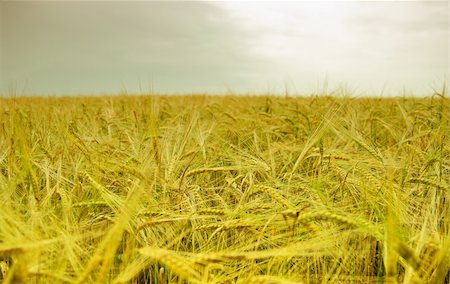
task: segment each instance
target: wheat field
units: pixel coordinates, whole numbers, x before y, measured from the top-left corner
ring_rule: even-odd
[[[24,97],[0,98],[0,277],[2,283],[328,283],[448,283],[450,279],[450,99],[442,94],[436,94],[427,98],[363,98],[320,96],[301,97],[253,96],[172,96]]]

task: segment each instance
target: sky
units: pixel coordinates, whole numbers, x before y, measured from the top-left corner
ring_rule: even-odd
[[[138,1],[134,2],[108,1],[87,2],[83,1],[0,1],[0,93],[7,94],[14,91],[20,94],[63,95],[117,93],[150,93],[283,94],[287,93],[305,95],[348,91],[356,95],[388,96],[406,94],[429,95],[449,80],[449,5],[447,1],[200,1]]]

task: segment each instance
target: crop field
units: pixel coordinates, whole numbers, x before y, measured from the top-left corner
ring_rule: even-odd
[[[450,283],[450,99],[441,93],[425,98],[364,98],[317,96],[303,97],[194,95],[190,96],[32,97],[2,98],[0,104],[0,282],[5,283],[343,283]]]

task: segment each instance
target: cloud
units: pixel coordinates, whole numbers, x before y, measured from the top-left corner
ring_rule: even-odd
[[[336,83],[345,82],[364,90],[377,92],[387,84],[388,89],[393,94],[398,93],[405,86],[422,94],[430,91],[429,84],[448,72],[448,46],[445,41],[448,37],[448,18],[446,14],[448,6],[447,2],[376,2],[372,1],[328,2],[286,2],[240,3],[225,3],[224,6],[243,21],[247,21],[246,27],[250,27],[258,35],[253,37],[253,49],[267,60],[265,72],[268,76],[279,82],[288,77],[307,92],[312,90],[304,87],[326,76]],[[271,30],[270,25],[276,27]]]
[[[139,80],[145,85],[153,81],[156,92],[221,92],[230,89],[240,92],[266,91],[268,85],[283,88],[288,80],[302,93],[314,91],[316,84],[326,76],[334,83],[346,82],[366,90],[380,90],[387,83],[395,91],[406,85],[419,93],[428,88],[428,83],[448,71],[448,4],[444,2],[311,2],[114,2],[3,2],[1,45],[3,84],[28,82],[29,89],[42,93],[115,92],[124,86],[131,91],[139,91]]]
[[[234,84],[246,69],[258,67],[258,61],[248,51],[247,35],[241,32],[221,9],[207,3],[195,2],[178,3],[174,2],[98,2],[94,3],[76,2],[63,3],[59,2],[7,2],[5,6],[4,22],[6,26],[3,35],[3,53],[7,59],[3,61],[7,80],[27,79],[32,88],[41,91],[69,92],[97,90],[111,91],[125,81],[127,85],[137,84],[139,79],[146,81],[152,76],[156,79],[161,91],[186,91],[206,89],[211,86],[222,87],[227,80]]]

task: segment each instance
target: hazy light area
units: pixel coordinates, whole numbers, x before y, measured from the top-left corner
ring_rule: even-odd
[[[130,93],[188,93],[192,92],[225,93],[283,93],[287,89],[290,93],[309,94],[344,86],[356,94],[387,95],[399,95],[404,91],[418,95],[430,95],[433,88],[440,88],[449,77],[449,5],[447,1],[386,1],[382,2],[370,1],[315,2],[311,1],[267,2],[258,1],[130,2],[40,2],[2,1],[0,5],[1,24],[0,74],[1,92],[5,94],[15,88],[18,92],[61,95],[68,94],[117,93],[126,90]]]

